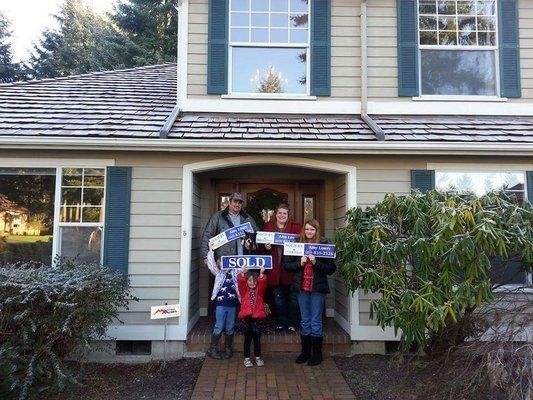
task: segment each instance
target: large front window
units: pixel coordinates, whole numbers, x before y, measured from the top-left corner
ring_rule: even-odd
[[[287,94],[304,95],[308,94],[309,17],[309,0],[230,0],[230,52],[231,68],[229,69],[231,93],[250,94]]]
[[[511,196],[515,197],[518,203],[523,204],[525,201],[525,183],[526,181],[524,172],[498,172],[441,170],[435,172],[436,189],[441,191],[454,190],[462,192],[472,192],[480,196],[492,191],[502,191]],[[491,278],[494,284],[499,285],[518,285],[531,284],[531,275],[528,275],[521,266],[521,254],[511,254],[508,259],[503,259],[497,256],[491,260]]]
[[[419,0],[418,16],[419,32],[420,64],[420,94],[425,95],[453,95],[496,96],[498,91],[497,84],[497,19],[496,0]]]

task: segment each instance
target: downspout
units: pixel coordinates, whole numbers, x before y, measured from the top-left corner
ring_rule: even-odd
[[[361,21],[360,25],[361,47],[361,108],[360,110],[361,118],[369,127],[374,133],[377,139],[381,141],[385,139],[385,134],[383,130],[368,114],[368,79],[367,68],[368,64],[367,49],[367,0],[361,0],[361,13],[360,17]]]

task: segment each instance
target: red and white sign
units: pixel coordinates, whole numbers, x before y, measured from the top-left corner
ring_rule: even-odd
[[[178,317],[180,316],[180,304],[172,305],[151,306],[151,319],[160,319]]]

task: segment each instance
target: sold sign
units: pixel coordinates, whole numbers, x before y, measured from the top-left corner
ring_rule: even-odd
[[[245,255],[240,255],[236,256],[221,256],[221,269],[238,269],[242,268],[249,269],[258,269],[263,268],[268,269],[272,269],[272,256]]]

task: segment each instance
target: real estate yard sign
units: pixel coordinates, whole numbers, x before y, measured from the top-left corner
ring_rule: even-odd
[[[234,256],[221,256],[221,269],[225,270],[232,269],[238,269],[242,268],[249,269],[258,269],[263,268],[268,269],[272,269],[272,256],[245,255],[238,255]]]
[[[210,244],[212,245],[212,249],[214,250],[233,240],[243,237],[247,232],[250,233],[254,232],[253,228],[250,222],[248,222],[229,229],[215,236],[209,240]]]
[[[324,244],[302,243],[284,243],[284,255],[289,256],[297,256],[312,255],[316,257],[329,258],[336,258],[336,246],[331,244]]]
[[[299,239],[299,235],[280,232],[274,232],[258,231],[256,237],[256,243],[262,244],[269,243],[275,245],[282,245],[286,242],[295,242]]]

